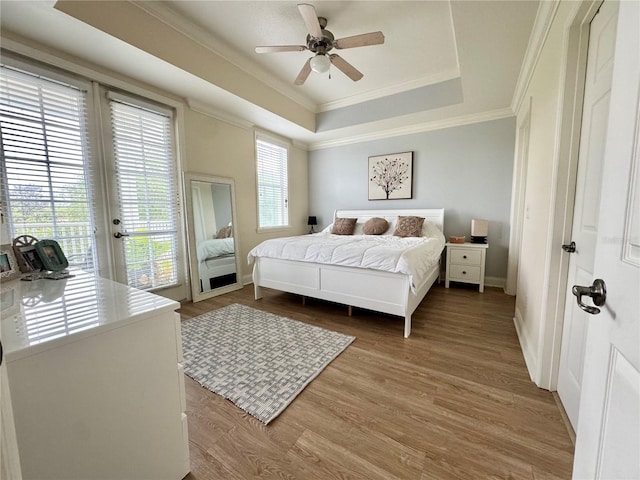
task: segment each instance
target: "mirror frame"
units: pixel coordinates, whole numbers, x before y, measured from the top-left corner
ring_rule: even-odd
[[[235,183],[232,178],[215,176],[206,174],[192,173],[185,172],[183,175],[184,181],[185,197],[187,218],[187,232],[192,302],[197,302],[243,288],[239,250],[236,204],[235,191]],[[236,283],[223,286],[204,293],[200,291],[200,278],[198,264],[193,205],[192,186],[193,181],[209,183],[225,184],[230,186],[232,223],[235,256],[236,272]]]

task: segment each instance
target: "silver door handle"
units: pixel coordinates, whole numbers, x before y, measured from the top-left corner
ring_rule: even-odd
[[[595,315],[600,313],[600,309],[596,307],[585,305],[582,301],[582,296],[588,296],[592,298],[593,303],[597,306],[601,306],[605,304],[606,298],[606,283],[601,279],[596,279],[591,286],[584,286],[574,285],[572,288],[572,292],[577,298],[578,305],[581,309],[590,314]]]
[[[129,235],[129,234],[118,232],[117,232],[113,234],[114,237],[118,239],[122,237],[128,237]]]

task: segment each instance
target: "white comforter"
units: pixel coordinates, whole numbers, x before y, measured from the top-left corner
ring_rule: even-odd
[[[443,235],[439,231],[434,236],[402,238],[389,235],[376,236],[370,235],[335,235],[324,232],[315,234],[266,240],[250,251],[248,255],[249,264],[253,263],[256,257],[266,257],[372,269],[405,274],[409,275],[412,290],[422,283],[429,269],[439,261],[445,243]]]
[[[227,238],[215,239],[209,239],[199,242],[197,246],[197,257],[200,262],[211,257],[218,257],[220,256],[234,253],[234,240],[232,236]]]

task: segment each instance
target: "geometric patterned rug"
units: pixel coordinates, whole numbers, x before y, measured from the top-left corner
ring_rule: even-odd
[[[206,388],[230,400],[239,407],[266,424],[276,418],[313,379],[356,338],[238,304],[233,304],[181,322],[185,373]]]

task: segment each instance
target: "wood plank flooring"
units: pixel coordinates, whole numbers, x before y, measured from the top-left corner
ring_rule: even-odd
[[[229,479],[402,479],[431,480],[466,479],[516,479],[539,480],[570,479],[574,449],[551,393],[536,387],[529,379],[513,324],[514,300],[497,289],[488,287],[482,295],[473,287],[446,288],[435,286],[414,314],[411,338],[403,339],[403,318],[353,308],[353,317],[347,316],[347,307],[309,299],[303,307],[301,297],[266,289],[264,299],[255,302],[252,287],[194,304],[184,304],[180,310],[183,320],[235,302],[358,337],[355,341],[318,376],[269,427],[186,377],[187,404],[192,472],[186,478],[190,480]]]

